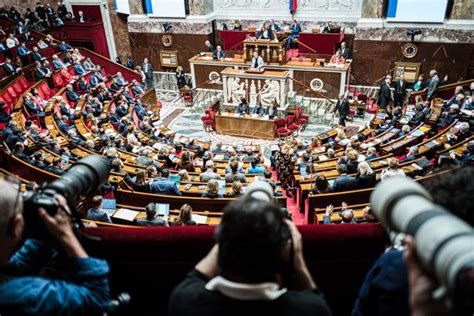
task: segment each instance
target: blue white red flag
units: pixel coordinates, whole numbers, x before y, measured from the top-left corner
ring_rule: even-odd
[[[297,6],[297,0],[290,0],[289,5],[289,9],[291,14],[294,14],[295,10],[296,12]]]

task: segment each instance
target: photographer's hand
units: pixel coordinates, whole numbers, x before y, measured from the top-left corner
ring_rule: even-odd
[[[85,258],[89,257],[79,242],[72,229],[70,218],[71,213],[64,197],[57,195],[55,197],[59,204],[58,212],[54,216],[50,216],[45,209],[41,208],[37,211],[45,224],[49,232],[61,245],[68,256],[73,257]]]
[[[195,267],[195,269],[204,275],[209,279],[211,279],[218,275],[220,270],[218,264],[218,250],[219,252],[218,244],[215,244],[211,250]]]
[[[317,287],[308,269],[304,260],[303,254],[302,243],[302,237],[296,226],[291,220],[285,219],[286,224],[287,224],[291,234],[292,243],[293,249],[294,263],[294,283],[295,287],[299,290],[313,290],[317,288]]]
[[[406,246],[404,257],[405,262],[408,269],[409,285],[409,291],[410,295],[409,298],[412,311],[412,316],[441,316],[448,315],[446,308],[441,301],[435,300],[432,296],[432,294],[435,290],[437,286],[435,281],[423,270],[417,258],[414,240],[411,236],[407,236],[404,241]]]

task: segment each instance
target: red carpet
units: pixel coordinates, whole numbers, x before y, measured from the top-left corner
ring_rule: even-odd
[[[288,197],[287,202],[287,210],[292,214],[292,218],[293,222],[297,225],[303,225],[307,224],[305,219],[304,217],[304,213],[300,213],[298,206],[296,203],[296,197],[292,198]],[[277,181],[276,171],[272,169],[268,169],[273,172],[271,173],[273,174],[272,178],[276,181]],[[286,194],[285,190],[283,190],[284,194]]]

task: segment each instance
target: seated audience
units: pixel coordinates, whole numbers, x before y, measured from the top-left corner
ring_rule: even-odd
[[[205,198],[223,198],[223,194],[219,193],[219,184],[217,181],[217,180],[212,179],[208,181],[206,189],[206,192],[202,194],[202,197]]]
[[[352,190],[356,188],[356,182],[355,178],[347,175],[347,166],[344,164],[337,164],[337,165],[336,169],[339,175],[339,177],[334,180],[333,184],[333,188],[334,192],[339,192],[343,191]]]
[[[199,177],[201,183],[202,182],[207,182],[212,179],[216,180],[220,180],[221,178],[221,176],[214,171],[214,163],[212,160],[208,160],[207,162],[206,160],[205,167],[206,171],[201,173]]]
[[[136,224],[139,226],[149,227],[152,226],[169,226],[167,221],[161,217],[156,215],[157,214],[156,209],[156,204],[154,203],[150,203],[145,207],[146,217],[147,218],[141,218],[136,220]]]
[[[358,163],[358,170],[355,181],[358,189],[373,188],[375,185],[377,180],[376,179],[376,174],[369,165],[366,161],[365,161]]]
[[[400,176],[405,177],[406,175],[403,170],[399,168],[399,163],[397,159],[393,158],[389,158],[387,159],[388,167],[384,169],[383,169],[381,173],[380,180],[383,181],[387,179],[388,178],[395,176]]]
[[[109,216],[106,212],[101,209],[102,207],[103,197],[98,195],[93,197],[91,202],[92,206],[87,212],[86,218],[90,220],[105,222],[109,222],[110,223],[112,222]]]
[[[174,226],[189,226],[196,225],[196,223],[192,218],[192,207],[187,204],[183,204],[180,209],[179,215],[178,217],[173,223]]]
[[[260,165],[260,158],[256,157],[254,157],[254,158],[250,163],[250,165],[248,169],[247,170],[247,174],[263,174],[265,170],[265,168],[261,166]]]
[[[161,170],[161,176],[159,179],[152,182],[150,187],[152,193],[155,193],[169,195],[174,195],[181,196],[182,194],[179,190],[177,186],[176,182],[169,180],[169,171],[168,169],[165,169]]]

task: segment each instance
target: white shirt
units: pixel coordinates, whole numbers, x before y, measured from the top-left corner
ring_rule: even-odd
[[[19,43],[18,39],[14,38],[13,39],[11,38],[7,38],[6,41],[6,45],[8,48],[12,48],[18,45],[19,45]]]

